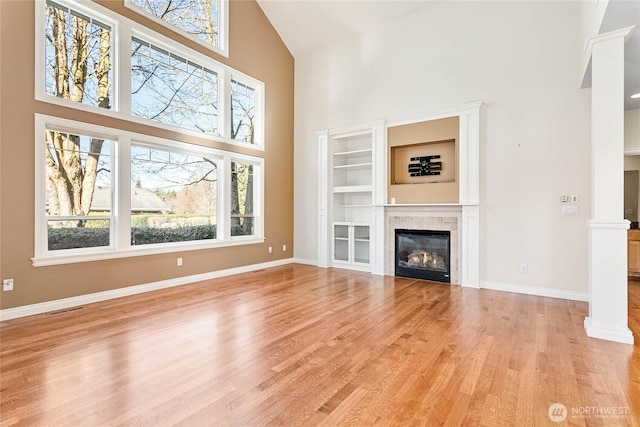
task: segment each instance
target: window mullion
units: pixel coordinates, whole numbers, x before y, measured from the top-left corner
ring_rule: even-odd
[[[132,32],[130,26],[123,24],[119,24],[117,28],[117,40],[115,44],[116,50],[114,57],[116,64],[114,68],[116,71],[114,78],[117,89],[117,108],[122,112],[128,115],[132,115],[131,106],[131,42]]]
[[[219,175],[220,180],[219,185],[219,189],[222,203],[219,203],[218,208],[218,216],[219,220],[218,225],[218,235],[221,240],[228,241],[231,235],[230,225],[231,223],[231,158],[229,155],[225,155],[221,162],[221,167],[222,171]]]
[[[254,165],[254,208],[253,212],[254,218],[254,234],[258,236],[264,236],[264,219],[263,215],[264,209],[264,165],[261,161],[260,164]]]
[[[131,248],[131,144],[131,140],[128,136],[118,139],[115,164],[117,173],[114,177],[115,182],[114,189],[114,199],[116,215],[116,248],[119,250],[125,250]]]
[[[227,138],[231,138],[231,74],[226,69],[219,69],[218,74],[218,132],[220,136]]]

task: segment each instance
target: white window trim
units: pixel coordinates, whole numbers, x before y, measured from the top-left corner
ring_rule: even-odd
[[[178,27],[172,25],[153,14],[149,13],[145,10],[137,5],[133,4],[131,0],[124,0],[124,6],[166,28],[183,36],[216,53],[228,58],[229,57],[228,46],[229,31],[228,30],[229,15],[228,11],[229,9],[228,0],[218,0],[219,6],[218,13],[219,17],[218,28],[219,46],[214,46],[183,30]]]
[[[184,142],[159,138],[147,135],[35,113],[35,253],[31,263],[36,267],[176,252],[208,249],[232,246],[264,243],[264,159]],[[137,143],[146,144],[198,154],[203,154],[220,159],[223,171],[218,173],[218,185],[219,197],[217,222],[218,238],[214,240],[166,243],[153,245],[130,246],[130,146]],[[45,214],[46,194],[46,173],[44,165],[45,148],[42,138],[47,127],[81,134],[104,135],[113,141],[112,151],[113,155],[112,166],[115,170],[112,176],[114,194],[120,195],[113,200],[112,209],[113,224],[111,246],[107,247],[84,248],[47,252],[47,218]],[[230,174],[231,159],[255,165],[254,174],[254,234],[250,236],[242,236],[230,237],[230,192],[227,186],[231,181],[224,177]]]
[[[46,0],[37,0],[35,18],[35,98],[39,101],[83,111],[88,111],[101,115],[196,137],[207,140],[258,151],[265,151],[265,83],[219,62],[208,56],[182,45],[177,42],[93,2],[74,0],[60,0],[56,2],[98,19],[112,27],[112,64],[114,89],[112,93],[111,110],[55,97],[46,93],[44,85],[45,80],[44,45],[44,24],[46,9]],[[191,130],[136,116],[131,113],[131,69],[130,46],[132,35],[173,52],[179,52],[181,56],[218,73],[218,136]],[[256,105],[254,132],[254,145],[231,139],[229,125],[231,87],[230,82],[232,78],[250,86],[255,89]]]
[[[230,188],[231,182],[231,163],[234,162],[253,165],[254,167],[253,173],[254,177],[253,187],[254,201],[254,211],[253,215],[254,221],[254,235],[264,236],[264,223],[263,219],[264,205],[264,160],[253,157],[244,156],[234,153],[227,156],[225,159],[229,166],[225,168],[225,185]],[[224,197],[227,198],[224,206],[225,210],[223,215],[227,224],[231,224],[231,208],[230,191],[225,191]],[[230,227],[224,227],[225,238],[233,241],[245,239],[248,236],[230,236],[231,231]]]

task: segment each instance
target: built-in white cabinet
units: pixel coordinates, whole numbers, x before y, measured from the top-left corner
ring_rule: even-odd
[[[359,127],[329,130],[318,132],[319,152],[319,228],[318,232],[319,250],[319,266],[327,267],[332,266],[365,270],[371,270],[375,251],[374,231],[375,227],[373,207],[378,202],[376,194],[383,190],[384,179],[379,179],[379,166],[375,164],[380,154],[382,131],[382,124],[376,124]]]
[[[334,222],[333,227],[333,261],[335,265],[341,264],[346,266],[369,267],[371,260],[371,252],[370,237],[371,225],[363,223],[339,222]]]

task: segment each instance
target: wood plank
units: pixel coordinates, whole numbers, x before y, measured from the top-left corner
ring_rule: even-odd
[[[89,305],[76,310],[0,322],[0,426],[19,425],[286,425],[297,426],[322,425],[551,425],[547,412],[553,402],[567,406],[570,425],[640,425],[640,344],[630,346],[586,338],[582,322],[588,311],[587,303],[460,287],[405,278],[383,277],[366,273],[293,264]],[[629,325],[640,342],[640,281],[629,282]],[[625,411],[607,419],[596,413],[585,416],[585,407],[592,411]]]

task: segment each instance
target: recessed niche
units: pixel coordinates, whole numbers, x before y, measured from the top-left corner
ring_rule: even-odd
[[[428,142],[394,147],[390,147],[391,185],[456,182],[456,158],[455,139],[442,141]]]
[[[407,124],[388,128],[387,140],[388,146],[388,203],[394,202],[398,204],[424,204],[459,203],[459,116]]]

